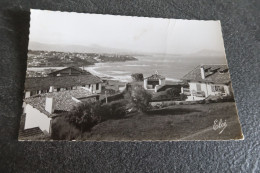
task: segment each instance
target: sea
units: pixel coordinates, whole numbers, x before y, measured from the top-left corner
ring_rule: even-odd
[[[118,80],[126,82],[131,81],[131,74],[136,73],[142,73],[146,77],[150,76],[153,74],[157,73],[161,75],[166,77],[166,80],[170,81],[174,81],[178,82],[183,76],[193,69],[199,65],[206,64],[226,64],[226,61],[224,57],[222,58],[209,58],[205,57],[201,58],[191,57],[172,57],[150,56],[134,56],[138,60],[134,61],[116,62],[96,63],[95,65],[86,67],[84,68],[93,74],[100,77]]]
[[[131,74],[136,73],[142,73],[144,77],[152,76],[150,75],[157,73],[165,77],[166,77],[166,81],[170,81],[177,82],[186,74],[193,69],[199,65],[208,64],[227,64],[225,57],[196,57],[174,56],[150,56],[144,55],[142,56],[133,56],[138,60],[132,61],[116,62],[96,63],[93,65],[84,67],[84,69],[99,77],[108,79],[113,80],[118,80],[123,82],[127,82],[131,81]],[[61,69],[65,67],[31,67],[26,70],[39,71],[46,69]]]

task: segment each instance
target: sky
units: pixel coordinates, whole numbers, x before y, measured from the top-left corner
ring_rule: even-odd
[[[107,48],[133,52],[140,52],[164,54],[192,54],[204,50],[208,50],[225,54],[220,21],[206,21],[192,20],[170,19],[139,17],[93,14],[89,14],[68,12],[58,12],[43,10],[31,10],[30,32],[29,39],[29,50],[33,42],[57,45],[77,45],[91,47]],[[53,46],[54,52],[59,50],[55,50],[55,46]]]

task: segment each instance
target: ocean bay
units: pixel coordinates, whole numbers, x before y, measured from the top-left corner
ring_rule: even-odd
[[[199,65],[201,65],[200,61],[197,60],[197,58],[191,58],[187,57],[185,60],[181,57],[157,56],[134,56],[139,60],[135,61],[116,62],[96,63],[94,65],[84,67],[84,69],[100,77],[103,77],[123,81],[131,81],[131,74],[136,73],[142,73],[146,77],[150,75],[155,73],[156,71],[160,74],[166,77],[167,80],[174,81],[178,81],[189,71]],[[217,59],[213,63],[214,58],[211,58],[210,63],[219,64],[223,64],[222,60]],[[202,58],[206,65],[209,58]]]

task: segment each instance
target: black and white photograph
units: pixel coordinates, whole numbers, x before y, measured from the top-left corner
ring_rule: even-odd
[[[42,141],[67,140],[72,141],[150,141],[215,140],[242,140],[243,136],[236,107],[235,99],[226,56],[221,27],[221,22],[217,20],[190,20],[111,15],[37,10],[31,10],[30,19],[30,28],[27,59],[27,67],[23,97],[23,112],[21,119],[19,133],[19,140]]]

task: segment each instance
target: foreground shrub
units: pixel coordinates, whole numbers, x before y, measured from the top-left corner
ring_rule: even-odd
[[[187,95],[186,95],[183,93],[181,93],[180,96],[180,100],[183,101],[184,101],[188,98]]]
[[[54,119],[52,123],[52,129],[51,138],[55,140],[72,140],[76,138],[76,137],[80,135],[80,130],[78,130],[75,126],[71,124],[66,120],[65,116],[61,116]]]
[[[101,114],[103,113],[102,111],[100,102],[84,102],[74,107],[73,108],[66,116],[67,121],[79,128],[81,132],[90,130],[90,129],[100,121]]]
[[[181,93],[180,89],[174,88],[168,88],[167,90],[166,88],[166,93],[169,99],[170,97],[171,100],[175,99],[175,98],[180,96],[180,91]]]
[[[210,97],[206,98],[206,103],[211,103],[226,102],[234,102],[234,97],[232,96],[208,96]]]
[[[115,101],[105,104],[102,105],[100,109],[101,109],[103,113],[99,115],[101,115],[101,119],[102,121],[110,119],[117,119],[124,118],[126,115],[126,110],[129,103],[129,101],[125,99],[120,99],[122,100]]]
[[[152,99],[152,95],[148,92],[142,87],[136,86],[134,86],[130,92],[125,93],[125,99],[127,99],[132,103],[130,104],[138,110],[144,112],[146,112],[150,107],[149,103]]]
[[[132,80],[135,81],[143,81],[144,79],[143,74],[141,73],[133,73],[135,74],[131,74]]]

